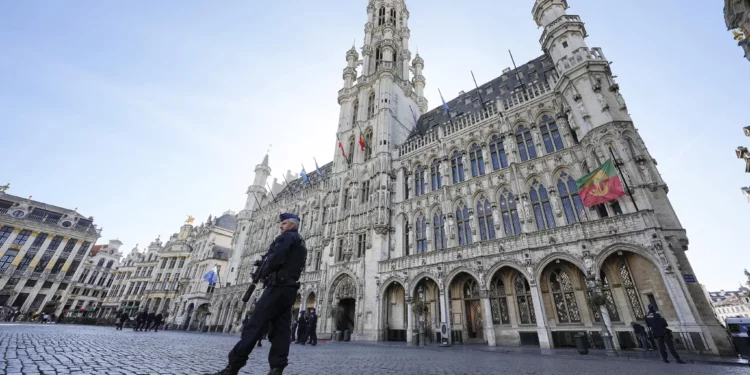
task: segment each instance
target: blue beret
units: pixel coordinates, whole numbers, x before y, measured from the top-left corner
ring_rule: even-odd
[[[284,213],[280,215],[280,221],[282,221],[282,222],[289,219],[295,219],[299,221],[300,220],[299,217],[293,214],[289,213]]]

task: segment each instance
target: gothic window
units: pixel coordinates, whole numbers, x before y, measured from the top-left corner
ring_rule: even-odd
[[[375,93],[371,92],[368,98],[368,118],[370,118],[374,116],[375,112]]]
[[[494,170],[498,170],[504,168],[508,166],[507,157],[502,141],[497,135],[492,137],[490,144],[490,150],[491,158]]]
[[[581,319],[571,279],[565,270],[555,269],[550,275],[550,290],[552,294],[553,304],[557,313],[558,322],[563,323],[580,323]]]
[[[368,160],[371,158],[372,154],[372,143],[373,133],[371,129],[366,129],[364,137],[366,146],[365,147],[364,160]]]
[[[520,324],[536,324],[536,320],[530,286],[527,280],[522,275],[516,275],[514,279],[514,287],[519,317]]]
[[[403,251],[405,256],[411,255],[409,254],[410,230],[410,226],[408,220],[404,220],[403,237],[403,241],[404,247]]]
[[[350,204],[349,197],[349,188],[344,188],[343,193],[343,209],[346,210],[349,208],[349,202]]]
[[[381,26],[385,24],[386,11],[385,7],[381,7],[379,10],[378,15],[378,26]]]
[[[417,254],[424,253],[427,249],[427,237],[426,232],[427,222],[425,216],[420,216],[416,221],[416,236]]]
[[[471,146],[470,159],[471,165],[472,177],[476,177],[484,174],[485,172],[484,162],[481,147],[476,143]]]
[[[408,172],[404,172],[404,184],[403,188],[404,192],[404,200],[409,199],[410,195],[409,194],[409,188],[410,190],[409,183],[409,177]]]
[[[644,311],[638,291],[632,277],[628,264],[623,260],[619,270],[623,288],[624,288],[628,300],[636,320],[644,320],[645,318]]]
[[[441,212],[436,212],[433,217],[433,228],[435,249],[437,250],[447,248],[447,239],[445,231],[445,219]]]
[[[425,193],[425,170],[424,166],[421,165],[416,168],[415,172],[414,183],[414,196],[418,196]]]
[[[430,168],[431,178],[431,190],[434,191],[438,189],[442,188],[442,177],[440,171],[440,161],[436,158],[432,163]]]
[[[377,70],[383,60],[383,52],[381,48],[377,46],[375,56],[376,54],[375,70]]]
[[[492,282],[490,289],[490,297],[491,311],[493,324],[510,324],[509,311],[507,301],[507,296],[504,283],[500,277],[496,275]]]
[[[546,115],[542,117],[540,125],[540,129],[542,137],[543,142],[547,153],[550,153],[564,149],[562,140],[557,126],[553,119]]]
[[[518,128],[516,135],[516,140],[518,148],[522,161],[526,161],[537,157],[530,130],[523,125]]]
[[[456,211],[457,226],[459,237],[459,244],[462,245],[471,244],[471,232],[469,212],[467,206],[460,204]]]
[[[396,23],[397,14],[395,9],[391,9],[390,12],[389,23],[395,25]]]
[[[501,194],[499,201],[500,209],[506,236],[521,234],[520,222],[515,198],[510,191],[506,188]]]
[[[562,172],[557,181],[557,189],[562,202],[563,208],[568,225],[569,224],[575,223],[583,217],[585,209],[577,192],[577,185],[574,179],[565,172]]]
[[[537,180],[533,180],[529,193],[534,214],[538,229],[541,230],[549,228],[555,228],[556,225],[549,198],[546,188]]]
[[[362,184],[360,198],[360,203],[363,204],[368,202],[369,201],[370,193],[370,181],[363,181]]]
[[[636,151],[636,146],[635,148],[634,143],[630,138],[626,138],[628,147],[630,153],[632,158],[634,159],[636,155],[638,155]]]
[[[480,298],[480,290],[479,286],[475,280],[472,278],[464,282],[463,288],[463,295],[464,299],[476,299]]]
[[[619,314],[614,300],[609,281],[603,270],[600,273],[601,286],[602,284],[601,291],[602,295],[605,297],[608,314],[612,322],[619,322],[620,320]],[[597,306],[590,306],[592,310],[594,317],[595,321],[599,322],[601,319],[600,308]],[[587,294],[589,298],[592,296],[592,291],[587,289]],[[585,279],[583,279],[584,285],[586,285]]]
[[[451,161],[452,174],[453,178],[453,183],[456,184],[465,180],[463,165],[462,156],[458,151],[454,151]]]
[[[359,108],[359,101],[357,100],[356,100],[353,102],[351,123],[354,127],[357,121]]]
[[[336,254],[337,252],[337,261],[340,262],[344,260],[344,240],[343,238],[339,238],[338,240],[337,249]]]
[[[481,197],[477,203],[477,214],[481,239],[481,240],[494,239],[496,235],[495,234],[494,224],[492,215],[492,211],[490,202],[485,197]]]
[[[97,262],[97,267],[100,267],[104,265],[104,261],[105,261],[104,259],[100,259],[98,263]]]
[[[364,256],[365,255],[366,247],[366,233],[362,233],[357,235],[357,257],[360,258]]]
[[[351,164],[353,160],[353,157],[355,149],[355,141],[354,136],[351,136],[349,140],[349,146],[348,150],[349,152],[347,156],[347,160],[349,164]]]

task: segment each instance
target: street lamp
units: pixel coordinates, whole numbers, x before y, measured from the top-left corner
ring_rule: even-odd
[[[600,280],[596,280],[595,276],[589,272],[586,279],[590,289],[592,289],[592,296],[589,302],[595,305],[600,310],[601,334],[607,356],[619,356],[618,352],[615,350],[612,337],[606,325],[604,317],[608,313],[606,310],[606,298],[602,292]]]
[[[421,285],[418,287],[419,301],[421,302],[419,305],[419,315],[420,319],[419,334],[420,346],[426,347],[425,339],[424,324],[424,320],[425,300],[424,291]]]

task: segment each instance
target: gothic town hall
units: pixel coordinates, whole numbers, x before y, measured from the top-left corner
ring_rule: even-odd
[[[428,342],[484,343],[490,346],[537,345],[543,348],[570,346],[574,335],[582,332],[595,344],[602,342],[603,325],[612,335],[615,348],[634,347],[631,322],[644,323],[646,307],[651,303],[666,317],[680,347],[717,354],[732,351],[725,334],[714,317],[686,256],[689,240],[669,200],[667,185],[634,125],[602,48],[588,46],[581,16],[566,14],[567,0],[536,0],[531,9],[532,20],[542,27],[540,56],[430,110],[424,95],[426,60],[410,51],[409,12],[404,0],[369,0],[363,48],[346,51],[342,88],[338,93],[340,113],[337,133],[330,136],[333,161],[308,174],[310,181],[292,180],[272,196],[266,188],[271,171],[267,157],[256,167],[254,183],[248,188],[246,206],[239,213],[228,266],[228,285],[214,291],[208,323],[210,331],[237,330],[244,313],[240,299],[250,280],[253,261],[262,255],[278,232],[278,214],[291,211],[302,218],[300,232],[306,239],[309,252],[296,309],[317,308],[319,337],[329,337],[348,330],[353,340],[391,340],[414,344],[420,328]],[[633,195],[584,208],[575,181],[611,158]]]

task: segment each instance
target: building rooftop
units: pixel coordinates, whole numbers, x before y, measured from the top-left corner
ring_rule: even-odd
[[[276,196],[277,199],[291,196],[302,190],[308,186],[310,186],[329,178],[333,170],[333,162],[330,162],[320,167],[320,171],[314,170],[310,172],[306,172],[308,176],[309,183],[306,187],[301,177],[290,181]]]

